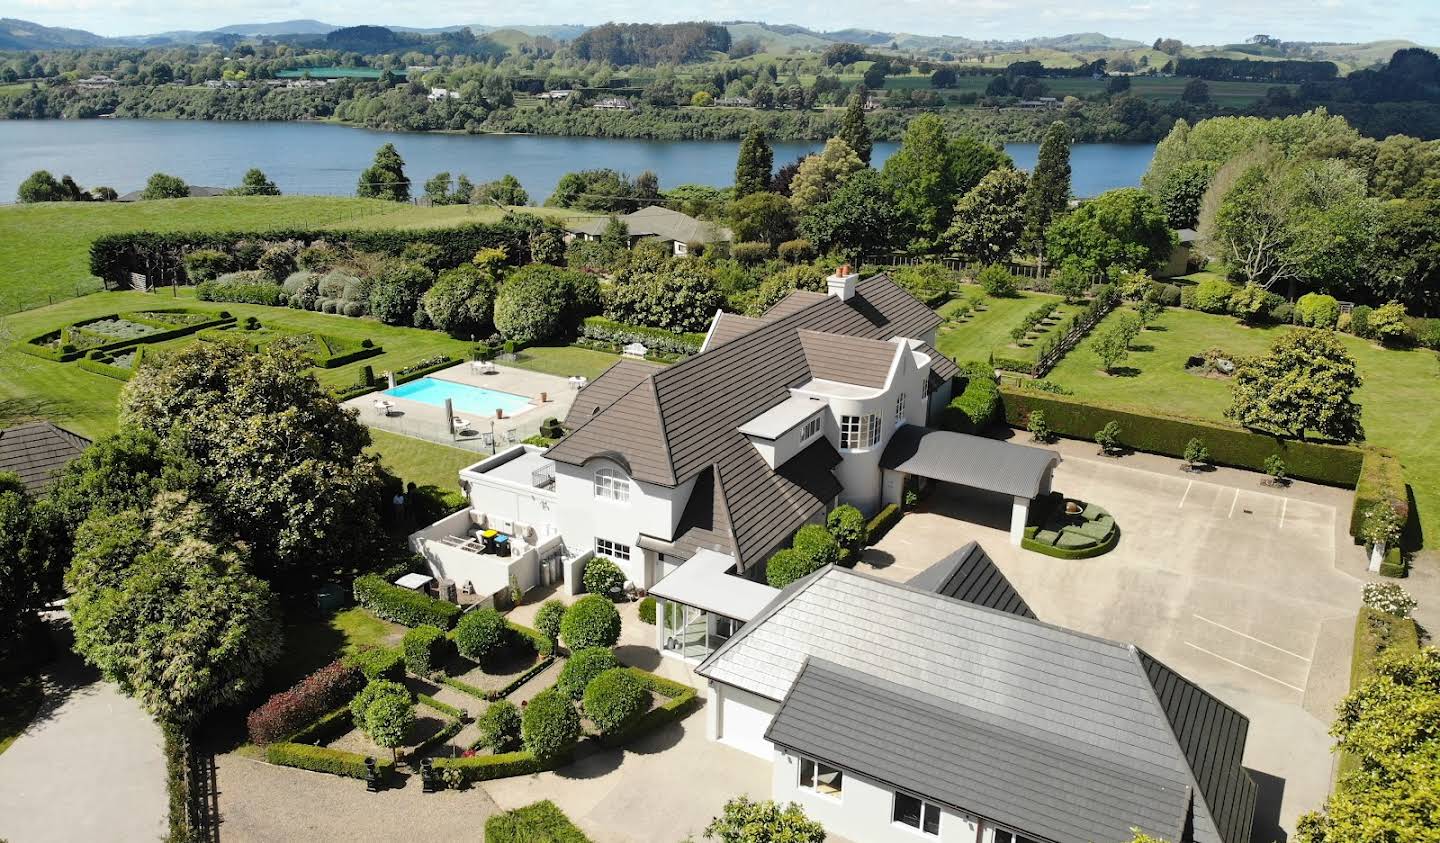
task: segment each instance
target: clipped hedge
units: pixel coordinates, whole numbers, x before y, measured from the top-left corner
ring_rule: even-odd
[[[867,524],[867,543],[872,545],[880,540],[900,519],[903,513],[899,505],[892,503],[882,508]]]
[[[1393,453],[1383,449],[1366,447],[1356,484],[1348,531],[1357,543],[1363,543],[1360,537],[1365,515],[1375,506],[1382,503],[1388,503],[1399,517],[1399,523],[1405,524],[1410,514],[1406,486],[1400,461]]]
[[[402,644],[406,666],[409,672],[422,676],[440,668],[449,656],[451,643],[445,632],[438,627],[430,625],[422,625],[412,629],[404,635]]]
[[[446,630],[452,628],[462,613],[459,606],[432,598],[418,592],[396,586],[373,574],[367,574],[356,578],[353,585],[354,597],[358,603],[382,618],[411,627],[430,625]]]
[[[584,689],[582,707],[587,717],[604,734],[613,734],[623,731],[650,707],[651,696],[647,687],[637,678],[624,668],[615,667],[604,671],[590,680]]]
[[[247,729],[251,743],[262,745],[282,740],[293,735],[320,716],[347,702],[365,683],[361,672],[343,660],[337,660],[305,677],[290,688],[272,696],[263,704],[250,712],[247,718]]]
[[[581,336],[594,341],[610,343],[621,346],[637,342],[642,343],[651,351],[683,355],[698,354],[706,336],[702,333],[684,333],[621,322],[598,316],[591,316],[583,320]]]
[[[1001,398],[998,387],[991,377],[971,377],[960,395],[954,398],[941,412],[940,425],[943,429],[966,433],[977,433],[986,429],[996,418],[1001,408]]]
[[[223,276],[217,279],[200,283],[196,288],[196,298],[201,301],[229,302],[273,306],[283,305],[287,298],[278,284],[268,280],[249,280],[245,277]],[[246,276],[246,273],[236,273],[235,276]]]
[[[266,759],[268,763],[364,780],[368,774],[364,762],[366,755],[305,744],[293,743],[275,743],[266,748]],[[383,779],[394,769],[393,760],[383,757],[375,757],[377,770]]]
[[[1022,548],[1054,558],[1071,560],[1091,558],[1107,553],[1117,545],[1121,534],[1118,526],[1112,527],[1103,540],[1095,544],[1077,547],[1067,547],[1056,544],[1054,545],[1039,541],[1035,537],[1037,529],[1033,527],[1027,527],[1021,542]]]
[[[404,678],[406,668],[404,655],[400,649],[392,649],[368,646],[344,657],[345,662],[362,673],[367,680],[384,679],[400,681]]]
[[[592,647],[613,647],[618,640],[621,629],[621,617],[610,599],[601,595],[591,594],[580,598],[565,611],[561,623],[561,637],[567,648],[574,651]]]
[[[582,698],[589,684],[602,673],[620,667],[620,663],[609,647],[594,647],[576,651],[566,662],[554,686],[555,690],[569,699],[578,701]]]
[[[15,348],[30,355],[58,362],[71,362],[96,351],[112,351],[133,346],[156,343],[188,335],[203,329],[232,324],[237,320],[225,311],[215,313],[180,308],[146,311],[154,313],[180,313],[212,316],[209,320],[183,325],[176,325],[145,317],[135,312],[116,313],[90,317],[57,330],[53,329],[25,339],[15,344]],[[157,328],[156,332],[137,337],[117,338],[113,341],[92,345],[82,349],[69,341],[72,329],[83,330],[85,325],[104,320],[117,318]],[[50,348],[47,344],[52,340],[58,340],[59,348]]]
[[[131,367],[127,368],[114,365],[112,353],[98,350],[91,350],[76,363],[81,369],[122,381],[128,381],[143,362],[145,346],[134,346],[135,358]],[[128,349],[116,349],[116,351],[127,351]]]
[[[486,822],[484,839],[490,843],[593,843],[590,839],[573,824],[563,812],[550,801],[546,800],[490,817]]]
[[[532,774],[555,769],[569,761],[571,755],[565,754],[542,761],[527,749],[510,753],[456,758],[436,758],[432,760],[433,769],[442,772],[448,769],[459,770],[463,781],[471,783],[515,776]]]
[[[1122,429],[1120,443],[1133,449],[1181,458],[1188,440],[1199,437],[1207,444],[1213,463],[1263,472],[1265,458],[1279,453],[1293,477],[1337,486],[1354,487],[1360,472],[1365,451],[1357,447],[1283,439],[1218,422],[1167,415],[1148,410],[1083,401],[1073,397],[999,387],[1007,424],[1025,430],[1030,413],[1042,409],[1048,425],[1056,435],[1088,440],[1109,421],[1117,421]]]

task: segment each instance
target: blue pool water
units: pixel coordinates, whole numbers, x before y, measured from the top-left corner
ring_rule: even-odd
[[[481,416],[493,416],[497,408],[503,410],[507,416],[516,414],[530,405],[529,399],[518,395],[431,377],[424,377],[385,391],[385,395],[443,407],[446,399],[450,399],[455,412]]]

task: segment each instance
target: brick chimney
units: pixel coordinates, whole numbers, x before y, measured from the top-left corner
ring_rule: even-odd
[[[858,273],[854,272],[848,263],[838,267],[834,274],[827,278],[827,293],[839,298],[843,301],[848,301],[855,294],[855,287],[859,277]]]

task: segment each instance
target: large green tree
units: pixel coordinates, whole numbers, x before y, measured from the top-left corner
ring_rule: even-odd
[[[18,639],[19,633],[33,613],[43,602],[58,597],[63,557],[57,551],[60,522],[47,502],[32,497],[17,475],[0,471],[0,663],[9,643]]]
[[[916,246],[929,249],[948,228],[956,199],[974,187],[990,170],[1012,163],[1006,154],[968,135],[951,136],[938,116],[927,114],[913,119],[908,126],[899,148],[884,164],[883,173]]]
[[[161,721],[190,726],[211,709],[240,702],[259,689],[265,667],[278,657],[282,640],[279,614],[268,585],[249,571],[244,546],[229,540],[201,506],[176,493],[159,496],[149,512],[97,513],[81,527],[66,584],[72,595],[68,605],[75,633],[75,648],[81,655]]]
[[[1344,774],[1321,810],[1302,816],[1297,824],[1297,843],[1357,843],[1361,841],[1401,841],[1408,843],[1438,843],[1440,836],[1440,729],[1440,650],[1430,647],[1408,657],[1391,656],[1378,662],[1374,674],[1342,700],[1330,734],[1338,740],[1335,748],[1358,760],[1357,767]]]
[[[495,297],[499,287],[498,268],[493,265],[479,266],[474,262],[440,272],[435,283],[423,296],[422,303],[434,327],[458,337],[470,336],[487,337],[493,328],[492,313]]]
[[[1371,297],[1378,301],[1396,300],[1404,303],[1409,311],[1434,314],[1440,307],[1440,201],[1430,199],[1398,200],[1384,203],[1375,244],[1375,270],[1364,277]]]
[[[1264,355],[1241,360],[1235,372],[1231,404],[1224,415],[1246,427],[1303,439],[1309,432],[1333,440],[1348,442],[1364,438],[1360,407],[1353,399],[1362,382],[1355,361],[1332,331],[1317,329],[1300,329],[1280,335]]]
[[[404,162],[393,144],[387,142],[377,150],[373,163],[361,173],[357,186],[357,195],[363,198],[375,198],[401,202],[409,201],[410,195],[410,181],[404,171]]]
[[[1057,220],[1048,231],[1046,248],[1052,262],[1058,264],[1072,261],[1085,272],[1102,273],[1112,269],[1157,271],[1165,265],[1174,246],[1175,238],[1158,203],[1150,196],[1136,187],[1109,191],[1082,204],[1076,211]]]
[[[864,106],[865,92],[862,88],[852,95],[836,136],[850,147],[865,165],[870,165],[873,147],[873,140],[865,119]]]
[[[951,223],[942,240],[945,246],[954,253],[989,264],[1005,261],[1019,244],[1024,229],[1026,209],[1023,201],[1027,195],[1027,176],[1014,168],[1002,167],[989,173],[956,203]]]
[[[737,242],[762,241],[774,245],[792,238],[796,227],[795,212],[789,200],[776,194],[762,191],[749,194],[736,200],[731,205],[728,221]]]
[[[800,211],[826,201],[854,174],[866,166],[846,141],[839,138],[830,138],[821,153],[808,156],[804,159],[791,183],[790,202]]]
[[[240,186],[229,192],[236,195],[253,196],[265,195],[270,196],[282,194],[274,182],[269,179],[263,171],[258,168],[250,168],[244,175]]]
[[[593,276],[543,264],[531,264],[516,271],[500,286],[494,309],[495,328],[507,338],[526,344],[553,339],[567,339],[574,336],[582,319],[600,310],[601,298],[598,283]]]
[[[754,193],[768,191],[773,172],[773,151],[763,129],[755,127],[748,132],[740,145],[735,178],[734,197],[739,199]]]
[[[63,201],[66,197],[61,184],[48,170],[37,170],[25,179],[18,188],[17,201],[21,203],[29,203]]]
[[[141,366],[121,393],[120,425],[150,432],[166,440],[178,459],[189,466],[186,487],[222,521],[223,526],[247,542],[257,571],[291,588],[303,588],[309,575],[322,575],[338,564],[352,564],[371,550],[377,538],[380,474],[376,458],[364,452],[370,441],[366,427],[335,401],[314,377],[307,342],[280,339],[253,353],[234,341],[195,343],[165,357],[163,364]]]
[[[1173,229],[1194,228],[1198,225],[1201,203],[1218,166],[1210,161],[1187,161],[1170,171],[1159,185],[1155,194],[1164,209],[1168,223]]]
[[[1068,206],[1071,190],[1070,144],[1074,141],[1069,125],[1056,120],[1047,130],[1040,146],[1036,165],[1027,185],[1023,200],[1024,229],[1023,241],[1027,251],[1044,256],[1046,234],[1055,219],[1064,214]]]
[[[896,245],[904,234],[903,218],[885,178],[876,170],[864,169],[856,173],[825,202],[807,209],[798,223],[801,233],[823,251],[838,250],[852,259],[883,252]]]
[[[189,197],[189,186],[179,177],[160,172],[150,175],[140,197],[143,200],[152,200],[184,198]]]
[[[684,258],[650,257],[642,253],[617,275],[615,282],[605,291],[606,316],[618,321],[660,328],[678,332],[703,332],[726,301],[711,275],[699,261]]]

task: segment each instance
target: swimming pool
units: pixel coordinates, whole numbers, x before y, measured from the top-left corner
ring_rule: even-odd
[[[506,416],[516,415],[531,406],[530,400],[523,396],[431,377],[424,377],[385,391],[382,395],[443,407],[447,398],[451,400],[454,412],[483,417],[493,417],[496,410],[503,410]]]

